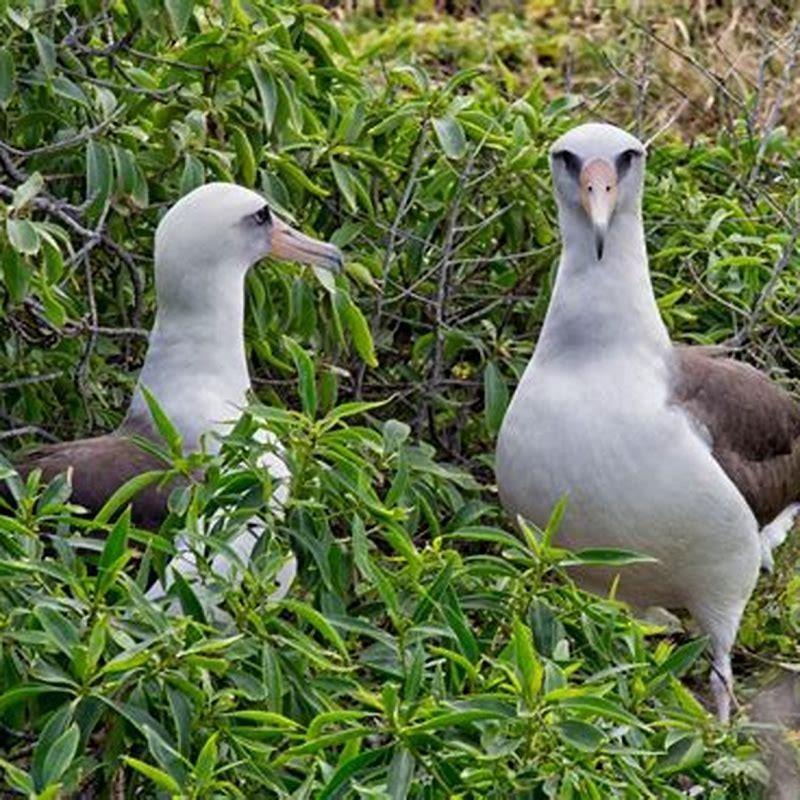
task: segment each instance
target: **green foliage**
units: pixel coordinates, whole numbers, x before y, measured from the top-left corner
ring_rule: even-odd
[[[127,797],[160,790],[186,797],[333,796],[441,797],[470,793],[488,797],[680,797],[676,776],[725,791],[724,797],[750,796],[746,779],[724,780],[714,764],[735,734],[720,734],[709,715],[677,679],[702,653],[704,642],[648,646],[645,629],[612,600],[593,599],[574,589],[561,562],[582,563],[582,557],[552,548],[554,528],[515,535],[495,526],[472,478],[433,460],[430,447],[411,444],[406,425],[391,419],[378,429],[353,423],[370,407],[349,403],[316,420],[298,412],[254,405],[217,457],[204,457],[205,479],[174,491],[182,498],[158,535],[134,529],[126,512],[105,526],[74,515],[62,492],[39,486],[24,494],[17,517],[1,517],[0,602],[3,689],[0,697],[5,779],[28,795],[123,784]],[[144,577],[178,532],[196,547],[202,583],[176,587],[186,616],[169,616],[143,594]],[[267,532],[240,586],[210,574],[210,559],[251,514],[263,520]],[[262,424],[280,436],[293,476],[285,509],[275,515],[253,430]],[[301,580],[289,599],[270,601],[271,585],[288,541],[299,558]],[[736,758],[758,775],[756,751],[740,745]],[[592,553],[586,563],[613,563],[613,557]],[[25,731],[37,742],[29,759]],[[105,542],[89,536],[105,530]]]
[[[93,521],[69,504],[68,481],[18,480],[0,463],[19,508],[0,516],[0,763],[9,792],[38,799],[84,792],[117,797],[683,797],[690,787],[718,799],[756,796],[766,778],[747,724],[721,732],[690,689],[705,672],[702,641],[660,638],[617,603],[578,592],[566,573],[574,563],[624,566],[639,555],[598,550],[571,555],[552,546],[558,514],[547,531],[510,530],[486,482],[495,433],[543,318],[558,254],[557,223],[547,177],[547,146],[571,124],[598,113],[651,134],[661,128],[662,95],[644,96],[655,112],[634,119],[633,81],[609,80],[608,64],[637,69],[648,39],[637,25],[606,10],[585,22],[609,42],[603,51],[568,33],[572,11],[564,4],[532,4],[527,17],[338,22],[321,7],[287,0],[58,2],[0,3],[0,327],[0,410],[13,448],[41,432],[65,439],[115,427],[128,401],[153,315],[152,235],[164,208],[202,181],[231,180],[259,189],[277,210],[346,250],[345,276],[266,263],[248,275],[246,337],[259,398],[217,456],[180,456],[180,438],[153,402],[150,409],[165,441],[164,468],[123,486]],[[713,343],[738,337],[756,362],[785,369],[797,358],[797,136],[769,120],[767,101],[730,82],[684,124],[701,137],[689,146],[667,132],[650,147],[645,206],[651,260],[662,312],[676,339]],[[797,661],[800,593],[788,559],[756,599],[740,638],[746,647]],[[149,575],[163,573],[179,534],[197,551],[201,585],[176,580],[173,592],[183,613],[168,614],[145,594]],[[211,575],[210,560],[252,516],[265,527],[257,557],[239,585]],[[138,530],[124,509],[136,489],[178,474],[188,482],[170,496],[170,517],[158,533]],[[258,467],[260,427],[279,435],[291,473],[285,509],[276,514],[273,481]],[[289,546],[299,556],[300,572],[288,600],[269,600]],[[729,22],[687,20],[687,31]]]

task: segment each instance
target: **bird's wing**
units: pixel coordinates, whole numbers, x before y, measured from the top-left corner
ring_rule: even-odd
[[[760,524],[767,524],[792,502],[800,498],[800,406],[789,394],[752,366],[716,355],[703,348],[678,346],[675,350],[675,371],[672,401],[686,412],[709,438],[713,455],[748,502]]]
[[[165,462],[140,447],[128,435],[110,434],[104,436],[43,446],[23,453],[16,460],[14,466],[24,477],[34,469],[40,469],[46,482],[72,467],[72,502],[84,507],[93,514],[97,513],[116,490],[129,480],[145,472],[166,469]],[[160,487],[154,483],[144,488],[133,500],[133,516],[137,524],[150,528],[158,527],[167,514],[166,501],[172,486]]]

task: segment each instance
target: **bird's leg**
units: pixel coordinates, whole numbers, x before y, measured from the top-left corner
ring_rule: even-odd
[[[736,708],[740,707],[733,692],[733,677],[731,665],[730,649],[715,646],[712,660],[710,681],[712,693],[715,701],[718,719],[724,726],[729,723],[731,702]]]
[[[719,721],[724,725],[729,724],[731,705],[738,709],[739,705],[734,694],[734,686],[731,662],[731,652],[747,597],[730,598],[726,607],[721,596],[717,595],[714,603],[689,609],[701,630],[709,636],[711,651],[711,664],[710,685]],[[757,566],[753,557],[752,569],[755,577]],[[757,548],[753,547],[752,556],[757,557]]]

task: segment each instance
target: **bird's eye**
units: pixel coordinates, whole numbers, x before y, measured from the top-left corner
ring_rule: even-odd
[[[580,176],[581,164],[581,159],[569,150],[561,150],[553,153],[553,159],[561,160],[569,174],[577,180]]]
[[[643,155],[642,151],[631,148],[620,153],[616,158],[616,164],[618,180],[621,180],[630,168],[634,158],[637,158]]]
[[[265,205],[252,215],[254,219],[258,225],[264,225],[271,221],[271,213],[270,209],[268,205]]]

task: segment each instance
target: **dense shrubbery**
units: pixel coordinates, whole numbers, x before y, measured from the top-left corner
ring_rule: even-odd
[[[217,457],[204,460],[206,479],[173,496],[171,516],[159,534],[135,530],[120,507],[91,522],[68,505],[66,484],[16,486],[19,510],[0,519],[0,755],[9,787],[34,797],[82,796],[490,797],[678,797],[693,784],[717,798],[753,797],[765,774],[746,724],[721,732],[680,679],[700,656],[702,642],[656,639],[614,602],[575,591],[561,569],[569,557],[532,532],[513,534],[493,501],[489,483],[493,435],[543,316],[558,250],[546,155],[549,141],[580,118],[601,112],[655,134],[672,108],[664,102],[640,116],[626,85],[604,89],[596,49],[576,40],[578,73],[565,89],[557,72],[570,53],[564,13],[541,22],[532,43],[518,17],[431,22],[420,30],[358,18],[337,23],[320,7],[290,2],[32,3],[6,9],[0,23],[0,170],[3,348],[0,352],[0,412],[11,448],[43,435],[68,439],[117,425],[143,355],[154,303],[150,253],[158,216],[177,196],[207,179],[233,180],[261,189],[275,207],[346,250],[348,271],[334,282],[309,271],[263,264],[248,279],[247,341],[260,401]],[[668,133],[651,150],[646,197],[648,234],[661,309],[676,338],[719,343],[735,336],[759,362],[786,369],[797,361],[796,140],[768,114],[778,91],[755,96],[735,85],[710,83],[719,101],[719,131],[688,145]],[[267,525],[261,554],[242,585],[176,586],[186,616],[166,616],[142,592],[149,565],[162,562],[176,532],[221,548],[228,529],[255,512]],[[797,585],[787,564],[754,603],[741,640],[786,659],[797,657]],[[260,424],[280,432],[293,473],[286,513],[275,517],[250,431]],[[609,50],[619,69],[632,67],[647,37],[610,13],[595,21],[620,34]],[[302,565],[289,601],[266,600],[282,554],[291,545]],[[783,50],[765,65],[765,86],[781,85]],[[470,38],[492,44],[486,65],[463,45]]]

